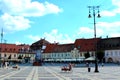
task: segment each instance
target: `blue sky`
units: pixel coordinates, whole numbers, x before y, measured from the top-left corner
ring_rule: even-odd
[[[106,36],[111,37],[120,37],[120,4],[120,0],[0,0],[0,29],[4,28],[3,29],[3,35],[4,33],[3,40],[3,41],[7,41],[7,43],[24,44],[31,44],[41,39],[41,38],[45,38],[47,40],[52,43],[54,42],[65,43],[72,43],[76,40],[74,39],[85,38],[92,38],[94,37],[93,18],[88,18],[89,10],[86,6],[100,6],[99,10],[100,10],[101,19],[96,17],[96,27],[97,37],[100,37],[105,38]],[[97,9],[96,11],[96,16],[97,14]],[[92,12],[91,10],[91,14],[92,16]]]

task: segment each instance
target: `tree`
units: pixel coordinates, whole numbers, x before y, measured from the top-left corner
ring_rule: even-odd
[[[19,54],[18,59],[22,59],[22,56],[20,55]]]
[[[89,52],[88,52],[84,54],[85,58],[85,59],[89,57],[90,57],[90,56]]]
[[[101,63],[102,61],[103,63],[104,56],[104,52],[101,50],[97,52],[97,57]]]
[[[11,59],[11,53],[8,58],[9,59]]]

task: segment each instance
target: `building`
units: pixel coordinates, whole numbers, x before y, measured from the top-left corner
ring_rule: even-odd
[[[108,62],[116,62],[114,63],[120,62],[120,37],[113,37],[111,38],[105,38],[100,40],[98,45],[98,49],[104,51],[105,55],[105,61]]]
[[[24,59],[31,61],[29,60],[34,60],[35,56],[35,53],[31,52],[33,51],[31,50],[29,45],[21,44],[22,45],[10,44],[3,43],[1,44],[0,45],[0,59],[3,61],[17,61],[26,60]]]
[[[43,59],[46,61],[52,61],[57,62],[57,61],[61,62],[62,61],[71,60],[71,58],[73,58],[71,54],[71,50],[75,49],[74,48],[74,44],[62,44],[54,43],[52,44],[48,44],[42,55]]]
[[[38,60],[42,59],[41,53],[42,53],[48,44],[50,44],[47,40],[43,39],[40,39],[40,40],[32,44],[30,47],[34,52],[35,54],[36,52],[36,59]]]
[[[101,39],[99,38],[95,38],[97,39],[92,38],[90,39],[76,39],[74,43],[68,44],[58,44],[56,43],[47,45],[46,48],[43,53],[42,56],[43,57],[45,61],[77,61],[75,62],[79,61],[83,61],[85,59],[84,54],[88,52],[89,52],[90,56],[95,57],[95,53],[97,42]]]
[[[46,39],[42,39],[31,46],[35,45],[34,46],[36,51],[41,52],[42,52],[42,58],[46,61],[60,61],[58,62],[63,61],[80,61],[85,59],[85,53],[89,53],[91,58],[92,57],[95,58],[95,52],[97,52],[101,51],[105,54],[104,55],[103,59],[105,59],[105,62],[120,62],[120,37],[115,37],[111,38],[95,38],[83,39],[85,38],[80,39],[76,39],[74,43],[65,44],[51,43],[50,43],[47,41],[44,42],[47,42],[43,49],[42,50],[44,40]]]
[[[98,49],[96,47],[98,42],[102,39],[98,38],[94,39],[96,38],[91,38],[89,39],[76,39],[74,44],[77,49],[78,49],[80,53],[79,53],[81,57],[85,57],[84,56],[85,53],[89,53],[91,57],[92,56],[95,57],[95,51]]]

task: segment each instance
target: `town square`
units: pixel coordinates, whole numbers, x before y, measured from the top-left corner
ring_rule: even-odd
[[[99,73],[95,73],[94,71],[94,67],[92,64],[91,69],[91,70],[89,73],[87,67],[81,66],[79,65],[78,67],[74,67],[73,66],[72,71],[66,71],[68,72],[61,71],[61,67],[66,64],[56,64],[58,63],[54,64],[55,63],[51,64],[48,64],[48,63],[41,66],[31,66],[31,64],[23,64],[19,66],[20,68],[20,70],[15,69],[11,68],[0,68],[0,80],[119,80],[120,78],[119,73],[120,75],[120,66],[116,64],[106,64],[102,67],[100,63],[99,68]],[[82,65],[84,65],[83,63]]]
[[[120,18],[120,0],[0,0],[0,80],[120,80]]]

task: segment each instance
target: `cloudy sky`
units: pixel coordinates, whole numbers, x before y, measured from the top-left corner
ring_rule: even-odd
[[[18,44],[20,43],[31,44],[41,39],[42,38],[44,38],[50,42],[69,43],[71,43],[75,41],[75,39],[84,38],[94,38],[93,15],[92,18],[88,18],[89,11],[88,6],[100,6],[99,10],[100,12],[101,18],[96,18],[96,31],[97,37],[100,37],[105,38],[106,36],[111,37],[120,37],[120,0],[0,0],[0,30],[1,34],[3,28],[3,42],[5,41],[8,43],[14,43]],[[98,9],[95,9],[96,17],[97,15]],[[93,14],[92,8],[91,11],[91,15]]]

